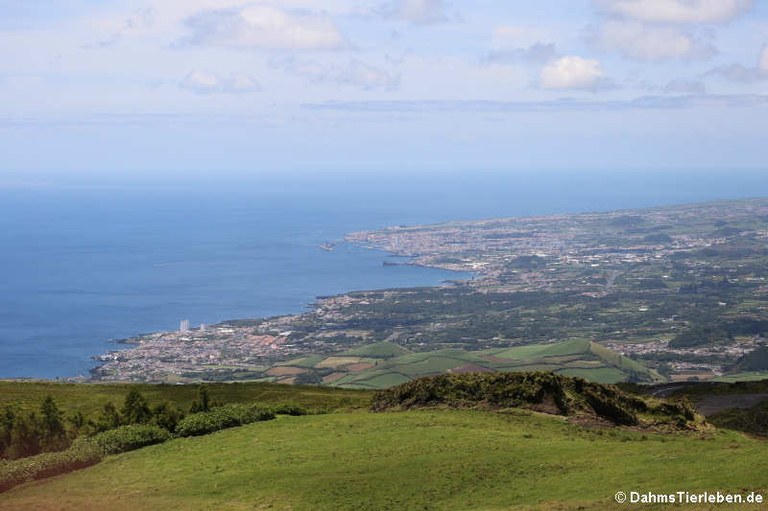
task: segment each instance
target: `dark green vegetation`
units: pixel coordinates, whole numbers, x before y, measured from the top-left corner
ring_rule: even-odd
[[[612,497],[617,490],[646,489],[659,492],[716,490],[767,492],[768,444],[732,432],[664,434],[615,428],[586,428],[529,411],[489,412],[470,410],[418,410],[405,412],[372,414],[362,413],[288,417],[224,431],[210,436],[181,439],[108,458],[99,465],[60,477],[20,487],[0,495],[0,508],[9,511],[38,509],[131,511],[272,509],[281,510],[396,510],[617,509]]]
[[[768,378],[758,381],[741,381],[732,383],[718,382],[711,382],[691,384],[676,388],[673,393],[672,397],[684,397],[695,403],[698,409],[707,416],[707,420],[718,427],[741,431],[753,435],[768,437]],[[628,386],[632,391],[643,390],[637,386]]]
[[[712,423],[719,427],[741,431],[754,435],[768,437],[768,396],[759,403],[749,408],[733,408],[722,411],[712,415],[707,419]]]
[[[56,452],[47,452],[0,463],[0,491],[4,491],[22,483],[69,472],[97,463],[109,455],[125,452],[167,441],[174,437],[201,436],[225,429],[275,419],[276,415],[274,411],[261,405],[246,406],[241,404],[229,404],[190,414],[184,418],[171,430],[155,424],[134,423],[116,427],[91,436],[84,435],[78,438],[65,450]]]
[[[172,435],[165,429],[151,425],[128,425],[100,433],[92,437],[83,437],[78,439],[65,451],[50,452],[4,462],[0,462],[0,492],[26,482],[62,474],[98,463],[108,455],[116,454],[167,441]]]
[[[362,393],[329,389],[290,387],[279,389],[269,384],[214,386],[213,390],[207,385],[186,389],[185,397],[195,395],[188,409],[181,408],[178,403],[165,400],[152,406],[136,386],[115,386],[124,397],[120,407],[111,401],[104,402],[101,408],[87,415],[80,410],[71,413],[72,405],[82,405],[81,399],[92,389],[99,397],[105,386],[97,385],[63,385],[22,382],[14,384],[7,382],[7,388],[16,390],[17,399],[26,388],[30,397],[42,387],[62,397],[69,415],[62,411],[50,394],[45,397],[38,412],[30,406],[29,397],[4,406],[0,424],[0,458],[11,459],[0,463],[0,490],[7,489],[23,482],[67,472],[96,463],[106,456],[165,441],[172,437],[200,436],[224,429],[274,419],[277,414],[296,416],[354,408],[349,399],[339,399],[340,395],[357,396],[355,406],[367,407],[370,397]],[[267,399],[248,405],[241,402],[224,403],[223,399],[234,397],[241,401],[247,394]],[[153,389],[159,396],[166,397],[175,393],[177,388],[160,386]],[[297,398],[290,401],[276,401],[277,396]],[[250,393],[244,393],[242,387],[249,389]],[[297,401],[305,402],[307,406],[299,405]]]
[[[768,347],[763,346],[756,349],[756,350],[745,355],[736,362],[735,369],[737,372],[764,371],[768,370]]]
[[[420,377],[444,373],[452,373],[545,370],[568,376],[579,376],[601,383],[613,383],[621,381],[639,381],[650,382],[664,380],[659,374],[596,343],[584,340],[573,340],[551,344],[536,344],[517,347],[470,351],[459,349],[444,349],[422,352],[412,352],[400,346],[386,342],[374,344],[328,357],[302,357],[282,363],[279,368],[287,371],[294,378],[299,377],[307,381],[322,382],[327,385],[349,388],[372,389],[385,388]]]
[[[261,406],[248,406],[241,404],[228,404],[194,413],[180,420],[175,429],[176,435],[180,437],[197,436],[205,435],[220,430],[256,422],[274,419],[276,415],[272,409]],[[306,413],[297,413],[297,415],[306,415]]]
[[[169,386],[81,385],[34,382],[1,382],[4,391],[0,396],[0,458],[23,458],[41,453],[65,450],[77,437],[88,436],[127,425],[140,424],[152,424],[174,433],[180,421],[192,421],[197,412],[209,412],[216,407],[217,412],[205,417],[200,416],[196,426],[184,423],[190,430],[219,429],[216,424],[238,425],[251,421],[244,418],[250,414],[260,414],[264,410],[238,409],[237,404],[258,402],[264,408],[275,407],[275,412],[292,414],[321,412],[367,407],[370,396],[360,392],[320,388],[292,387],[264,384],[246,384],[185,386]],[[227,407],[221,408],[222,403],[229,403]]]
[[[488,373],[453,375],[442,375],[420,379],[377,392],[371,405],[374,411],[405,410],[429,407],[504,409],[511,408],[524,408],[567,416],[577,420],[599,419],[618,425],[654,428],[698,429],[703,426],[703,420],[688,401],[668,402],[626,393],[614,386],[592,383],[580,378],[569,378],[550,373],[535,372],[531,373]]]
[[[116,384],[78,384],[47,382],[0,381],[0,410],[7,405],[23,411],[36,411],[46,396],[51,396],[67,416],[80,413],[87,417],[99,413],[107,402],[122,403],[130,389],[135,389],[145,398],[150,409],[167,401],[184,410],[189,410],[199,398],[198,385]],[[290,386],[277,384],[240,382],[236,383],[206,383],[210,401],[226,403],[248,403],[259,402],[273,405],[293,402],[306,408],[333,411],[367,408],[371,396],[369,392],[312,386]]]
[[[283,386],[268,384],[246,384],[185,386],[170,386],[80,385],[37,382],[2,382],[0,398],[0,458],[21,458],[44,452],[59,451],[67,448],[75,438],[92,435],[126,425],[139,424],[152,424],[173,432],[186,415],[218,409],[218,415],[210,420],[238,421],[237,425],[247,422],[239,417],[245,412],[237,404],[259,403],[263,409],[269,408],[276,413],[296,414],[335,411],[341,409],[367,408],[370,398],[368,393],[315,387]],[[225,419],[219,417],[223,411],[231,412],[237,417]],[[247,413],[261,413],[261,409],[252,410]],[[221,408],[222,403],[228,403],[227,407]]]

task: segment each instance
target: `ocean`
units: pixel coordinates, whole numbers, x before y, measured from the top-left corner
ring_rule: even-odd
[[[322,250],[321,243],[339,241],[346,233],[395,225],[410,225],[454,220],[599,211],[728,199],[768,196],[768,172],[634,172],[458,173],[410,175],[402,172],[369,176],[322,175],[258,178],[199,179],[108,181],[0,185],[0,378],[53,378],[86,375],[94,363],[91,357],[119,347],[114,341],[148,332],[177,329],[181,320],[188,319],[191,325],[212,324],[228,319],[253,318],[301,312],[311,306],[316,297],[355,290],[434,285],[468,275],[411,266],[383,266],[388,254],[339,243],[333,251]]]

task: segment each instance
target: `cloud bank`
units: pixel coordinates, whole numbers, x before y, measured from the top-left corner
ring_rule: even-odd
[[[677,23],[681,24],[702,23],[721,23],[729,21],[749,11],[753,4],[753,0],[593,0],[597,7],[608,14],[636,21],[655,23]]]
[[[592,38],[601,48],[617,51],[624,56],[631,59],[649,61],[671,59],[708,59],[717,53],[717,49],[712,45],[676,28],[665,26],[648,26],[640,22],[611,20],[601,25]]]
[[[224,47],[242,49],[292,50],[337,50],[349,45],[334,23],[324,15],[303,12],[291,12],[266,4],[251,4],[243,7],[202,11],[188,18],[185,23],[192,34],[182,42],[195,45]]]

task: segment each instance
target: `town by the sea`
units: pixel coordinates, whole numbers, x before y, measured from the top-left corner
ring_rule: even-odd
[[[471,277],[440,270],[383,262],[392,260],[389,255],[340,242],[346,233],[395,225],[414,225],[454,220],[603,211],[728,199],[768,196],[768,174],[758,171],[614,172],[574,173],[565,172],[493,173],[435,173],[414,178],[405,173],[296,176],[223,180],[197,179],[159,182],[138,179],[127,182],[3,182],[0,178],[0,378],[54,378],[86,375],[95,364],[91,357],[119,347],[113,341],[144,333],[177,329],[183,319],[195,326],[233,319],[272,316],[299,312],[311,306],[316,297],[356,290],[439,285],[444,281]]]

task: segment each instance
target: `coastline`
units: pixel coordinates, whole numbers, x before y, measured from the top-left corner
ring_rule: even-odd
[[[99,361],[89,371],[89,376],[70,378],[73,380],[94,382],[105,381],[103,368],[111,362],[118,361],[125,352],[149,344],[160,346],[168,340],[179,341],[198,339],[207,342],[217,340],[228,342],[239,336],[255,343],[256,348],[247,355],[262,357],[266,360],[274,360],[274,350],[280,350],[280,346],[288,344],[290,332],[281,331],[273,326],[289,323],[305,316],[317,313],[325,308],[333,308],[338,301],[343,301],[355,294],[394,290],[421,289],[425,286],[402,286],[395,288],[352,290],[332,295],[318,295],[311,303],[306,305],[306,312],[281,314],[264,317],[229,319],[205,326],[205,330],[173,331],[163,331],[151,332],[111,341],[116,344],[125,345],[125,349],[111,350],[104,353],[91,356],[91,360]],[[381,252],[385,257],[402,258],[405,262],[385,266],[409,266],[433,270],[440,270],[458,274],[467,274],[467,279],[442,279],[439,284],[428,286],[430,288],[451,287],[465,284],[475,279],[475,274],[464,271],[451,269],[417,262],[414,256],[395,253],[375,246],[369,246],[350,240],[345,236],[342,241],[324,242],[318,245],[319,250],[330,252],[327,247],[333,246],[333,250],[345,243],[371,251]],[[256,336],[240,333],[241,326],[250,329],[255,328],[260,331]],[[292,354],[302,354],[301,349],[294,352],[288,349],[280,353],[280,358]]]
[[[671,349],[668,344],[704,308],[714,307],[711,314],[760,313],[736,308],[755,293],[768,293],[760,261],[760,244],[768,232],[768,198],[581,214],[511,218],[387,228],[348,234],[344,241],[407,259],[406,265],[465,272],[470,278],[434,286],[355,291],[317,298],[304,313],[225,321],[201,331],[163,332],[136,339],[132,350],[107,353],[93,372],[93,379],[180,382],[202,379],[275,381],[289,383],[335,382],[345,374],[337,370],[337,364],[371,364],[363,358],[338,355],[358,351],[364,346],[389,342],[420,351],[461,349],[482,350],[504,349],[525,344],[587,340],[620,354],[650,357],[671,355],[684,360],[676,365],[681,375],[704,375],[704,366],[710,377],[722,375],[725,366],[759,346],[760,338],[739,338],[725,351],[712,348]],[[727,267],[745,275],[742,286],[712,287],[720,293],[718,300],[705,302],[685,291],[688,280],[711,279],[706,258],[732,244],[750,246],[733,255]],[[588,364],[574,368],[584,375],[593,367]],[[618,312],[608,316],[600,310],[605,306]],[[482,360],[475,360],[473,367],[482,367]],[[728,272],[718,278],[734,279]],[[594,314],[602,319],[593,324]]]

